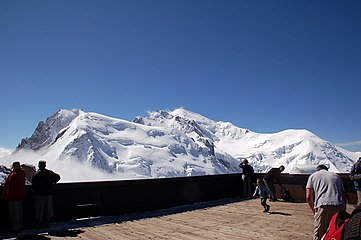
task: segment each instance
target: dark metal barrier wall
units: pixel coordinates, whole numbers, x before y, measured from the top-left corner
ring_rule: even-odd
[[[96,182],[76,183],[61,183],[54,185],[54,205],[55,221],[67,221],[80,218],[95,216],[102,216],[141,212],[162,209],[194,203],[241,196],[242,192],[242,182],[240,174],[226,174],[222,175],[156,179]],[[294,200],[300,202],[305,202],[305,187],[309,175],[300,175],[282,174],[281,179],[282,185],[289,189]],[[27,186],[27,191],[26,198],[23,203],[24,226],[32,226],[34,221],[33,202],[31,191],[31,186]],[[5,202],[0,201],[0,228],[4,230],[8,227],[9,221]],[[340,174],[344,182],[348,194],[353,203],[355,200],[355,193],[352,183],[349,179],[347,174]],[[261,178],[264,174],[255,174],[254,179],[254,184],[257,178]],[[280,198],[280,188],[277,188],[278,193]]]
[[[230,175],[220,175],[189,177],[139,180],[113,181],[97,182],[75,183],[61,183],[54,185],[54,195],[53,193],[55,221],[64,221],[93,216],[102,216],[141,212],[162,209],[194,203],[208,201],[225,198],[240,196],[242,192],[242,183],[240,175],[236,174]],[[23,218],[25,226],[32,226],[34,222],[33,201],[31,190],[31,186],[27,186],[27,191],[26,198],[23,203]],[[4,229],[8,228],[9,221],[5,202],[0,201],[0,228]]]
[[[240,175],[216,175],[214,176],[206,176],[163,179],[134,180],[101,182],[79,183],[69,183],[59,184],[55,186],[54,197],[54,208],[59,211],[55,212],[58,220],[65,220],[86,217],[94,212],[95,216],[104,215],[112,215],[148,211],[193,203],[238,196],[242,193]]]

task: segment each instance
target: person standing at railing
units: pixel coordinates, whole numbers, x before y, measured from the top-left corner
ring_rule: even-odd
[[[317,171],[309,176],[306,187],[306,199],[309,206],[314,214],[314,234],[313,239],[317,240],[321,239],[326,232],[330,221],[333,215],[337,212],[346,209],[345,200],[345,191],[343,183],[340,177],[335,173],[329,172],[327,167],[324,165],[319,165],[316,169]]]
[[[354,186],[357,193],[357,206],[360,207],[361,205],[361,157],[359,157],[358,161],[355,163],[351,169],[350,174],[350,179],[354,181]]]
[[[247,159],[244,159],[240,165],[238,166],[243,169],[242,173],[243,189],[243,197],[251,197],[252,193],[252,176],[254,172],[254,170],[253,168],[249,163]]]
[[[38,227],[45,227],[49,225],[49,221],[54,215],[53,211],[53,207],[52,190],[53,184],[57,183],[60,179],[60,175],[50,170],[46,169],[46,161],[39,161],[38,165],[39,169],[34,175],[32,180],[32,184],[34,197],[34,205],[36,225]]]
[[[20,162],[15,161],[12,165],[12,171],[7,177],[4,184],[3,189],[3,195],[2,193],[3,200],[7,202],[9,215],[10,216],[12,232],[17,233],[22,227],[22,203],[25,196],[25,170],[21,169]]]

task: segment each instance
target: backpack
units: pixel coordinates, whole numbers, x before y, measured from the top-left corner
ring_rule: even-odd
[[[345,227],[345,229],[343,235],[343,240],[360,240],[361,238],[361,211],[360,207],[357,207],[352,213],[350,219]]]
[[[341,240],[343,239],[344,231],[348,222],[349,222],[351,215],[345,211],[337,211],[332,217],[330,221],[329,226],[326,233],[325,234],[322,238],[322,240]]]
[[[281,189],[282,197],[283,201],[288,202],[294,201],[293,200],[293,199],[291,195],[289,190],[287,188],[283,187]]]

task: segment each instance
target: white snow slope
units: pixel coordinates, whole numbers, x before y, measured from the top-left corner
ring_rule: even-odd
[[[85,112],[79,109],[67,110],[60,110],[44,122],[40,122],[33,135],[29,138],[23,140],[9,158],[9,162],[15,160],[34,165],[41,159],[47,160],[49,168],[61,173],[63,181],[106,180],[115,179],[157,178],[232,173],[240,172],[238,165],[243,158],[247,158],[257,172],[263,172],[271,167],[286,166],[285,172],[305,172],[310,165],[314,171],[314,166],[321,163],[329,165],[331,171],[338,172],[348,172],[359,153],[353,153],[337,147],[306,130],[288,130],[272,134],[264,134],[256,133],[244,128],[239,128],[228,122],[217,122],[182,108],[171,111],[159,111],[150,112],[148,117],[136,117],[133,122],[113,118],[95,113]]]

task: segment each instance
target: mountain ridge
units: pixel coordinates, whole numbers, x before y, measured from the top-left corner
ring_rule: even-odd
[[[348,156],[350,153],[320,138],[308,130],[289,129],[280,132],[263,134],[254,132],[246,128],[240,128],[229,122],[215,121],[183,108],[179,108],[172,111],[158,110],[149,112],[149,117],[136,116],[132,122],[78,109],[62,109],[47,118],[45,122],[41,121],[30,138],[23,139],[14,152],[14,157],[24,151],[36,152],[38,156],[53,162],[58,161],[72,160],[117,176],[121,178],[151,178],[185,176],[212,174],[235,173],[240,171],[238,165],[241,159],[247,158],[258,172],[265,171],[271,167],[282,165],[286,166],[286,172],[305,172],[307,167],[323,163],[328,165],[333,172],[348,172],[354,161]]]

